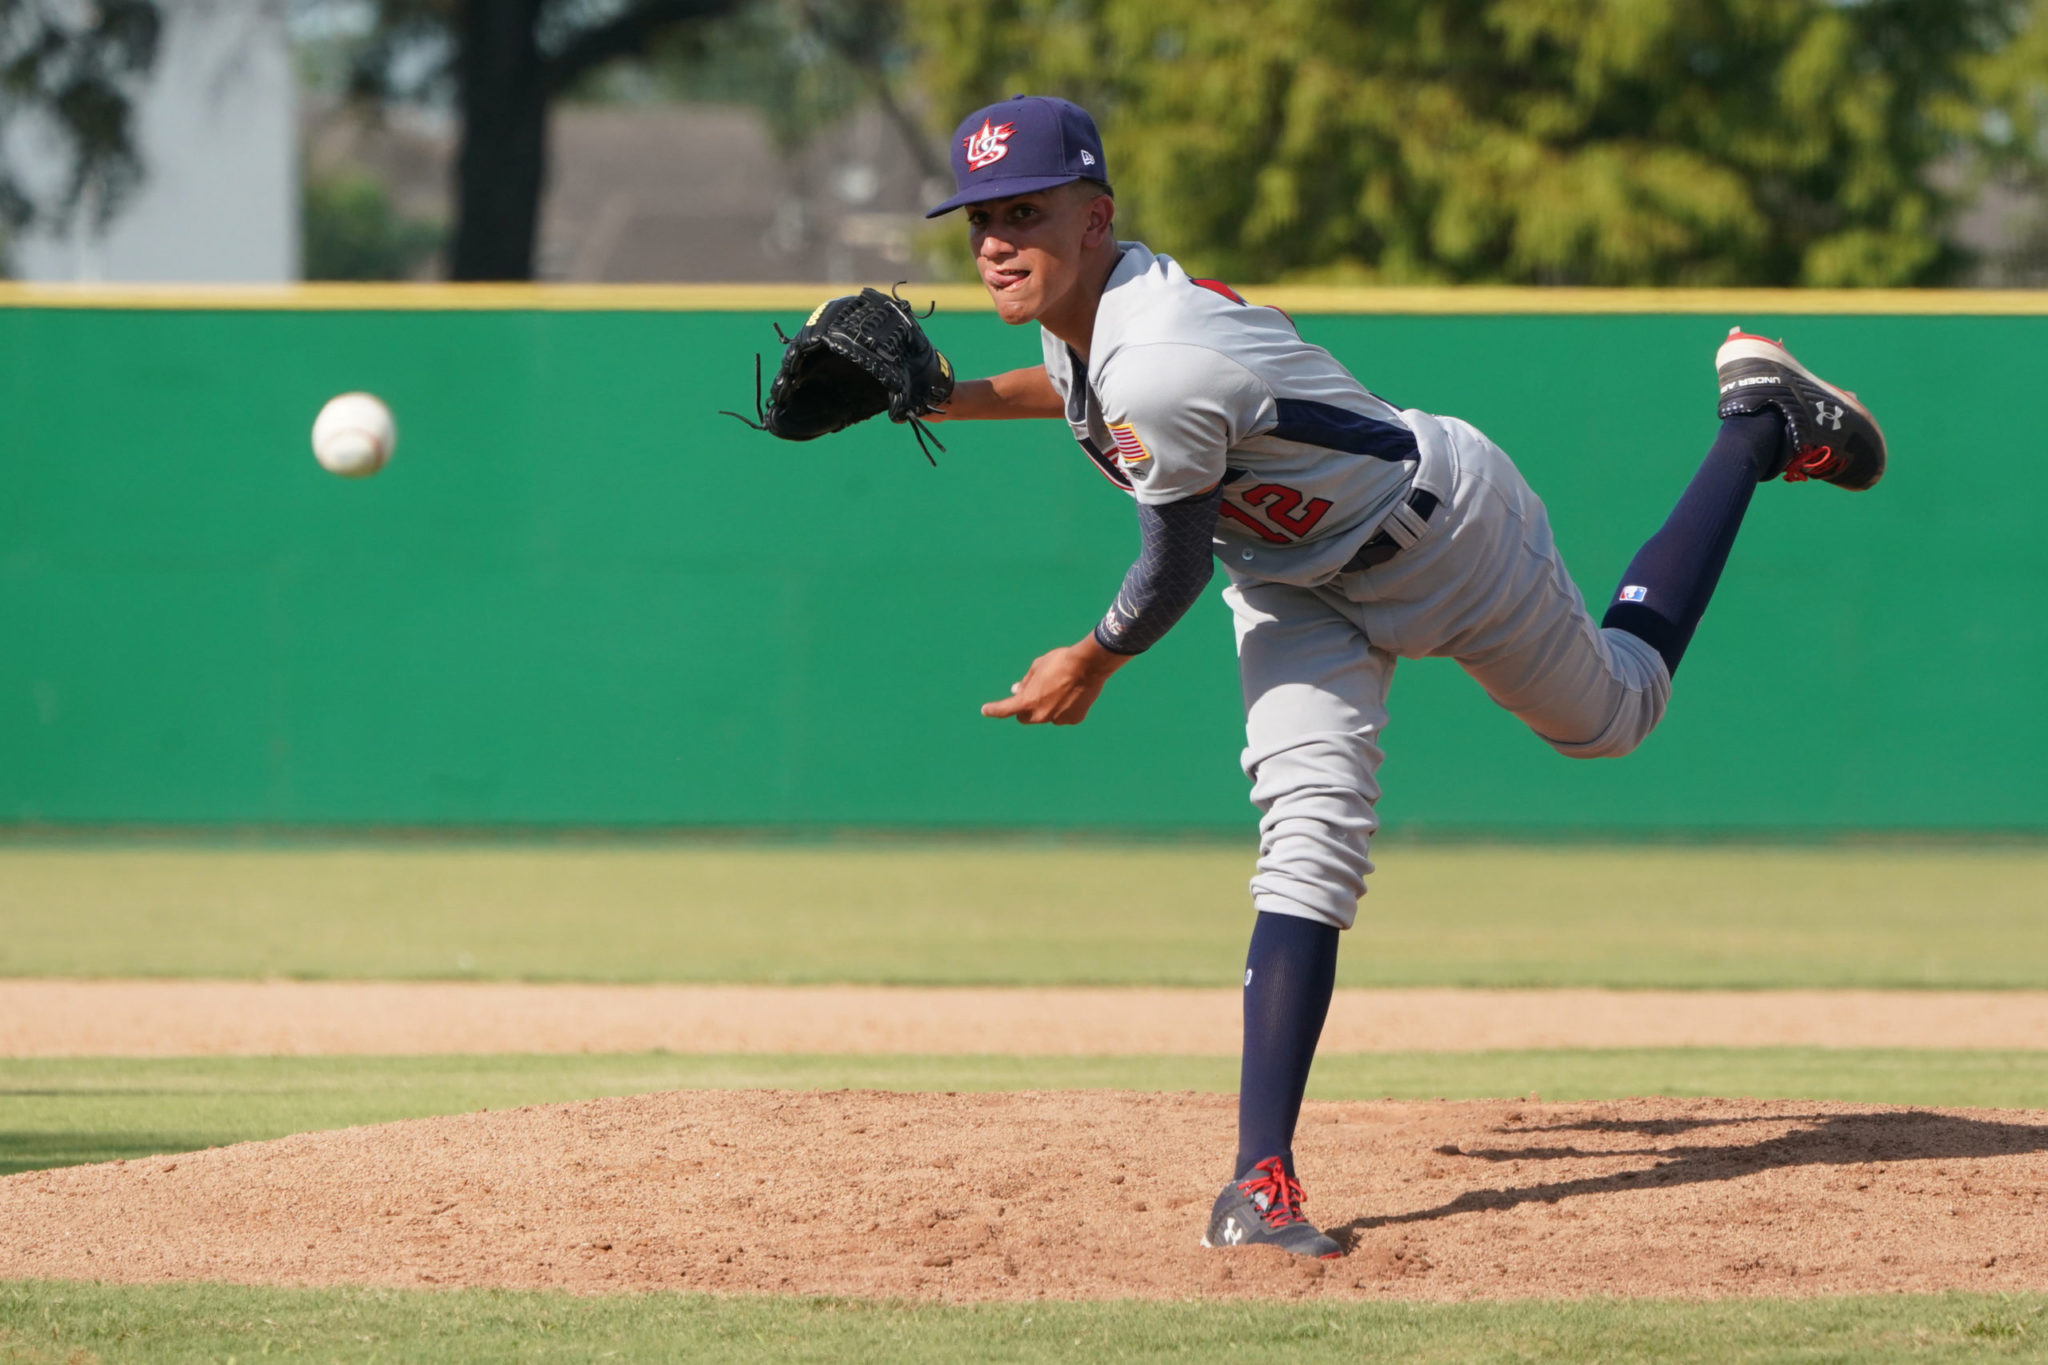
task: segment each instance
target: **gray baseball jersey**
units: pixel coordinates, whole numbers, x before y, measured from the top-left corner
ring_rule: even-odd
[[[1367,390],[1329,352],[1302,339],[1285,313],[1247,304],[1221,284],[1193,279],[1171,258],[1125,242],[1098,308],[1084,383],[1077,355],[1049,332],[1042,334],[1047,375],[1065,402],[1074,436],[1104,475],[1145,504],[1172,504],[1221,484],[1225,494],[1216,527],[1216,551],[1234,572],[1272,581],[1307,584],[1328,580],[1406,492],[1418,457],[1416,434],[1396,409]]]
[[[1255,908],[1350,927],[1369,872],[1388,685],[1398,657],[1452,656],[1501,704],[1560,752],[1580,758],[1628,753],[1658,724],[1669,698],[1670,674],[1653,648],[1634,635],[1596,626],[1557,553],[1542,504],[1503,451],[1464,421],[1391,407],[1360,384],[1326,351],[1304,341],[1281,312],[1245,304],[1220,284],[1192,279],[1170,259],[1126,243],[1099,308],[1084,379],[1075,353],[1046,332],[1045,365],[1077,440],[1104,474],[1144,504],[1174,504],[1222,484],[1214,544],[1233,581],[1225,594],[1234,614],[1248,727],[1243,762],[1261,818],[1261,854],[1252,887]],[[1364,570],[1345,571],[1347,560],[1379,528],[1396,538],[1399,553]],[[1407,505],[1411,489],[1436,495],[1428,514]]]

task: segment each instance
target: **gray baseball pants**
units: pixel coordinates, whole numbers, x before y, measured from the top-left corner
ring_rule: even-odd
[[[1453,657],[1490,695],[1560,753],[1581,759],[1631,752],[1662,719],[1672,685],[1664,663],[1648,643],[1595,623],[1556,550],[1543,505],[1505,453],[1474,428],[1453,418],[1422,417],[1415,485],[1438,495],[1439,507],[1419,529],[1405,507],[1384,524],[1404,548],[1389,562],[1311,587],[1234,577],[1224,594],[1234,614],[1248,735],[1242,761],[1260,814],[1261,852],[1252,886],[1255,909],[1351,927],[1369,872],[1388,691],[1397,658]]]

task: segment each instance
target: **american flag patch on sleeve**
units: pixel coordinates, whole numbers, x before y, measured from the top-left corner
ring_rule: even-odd
[[[1145,447],[1132,426],[1112,423],[1107,426],[1114,442],[1119,460],[1126,465],[1140,463],[1152,459],[1151,452]]]

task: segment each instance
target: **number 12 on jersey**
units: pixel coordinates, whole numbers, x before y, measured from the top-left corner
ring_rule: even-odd
[[[1236,506],[1227,493],[1218,513],[1247,527],[1269,543],[1286,544],[1305,537],[1332,507],[1330,500],[1318,498],[1305,501],[1298,490],[1275,484],[1260,484],[1235,496],[1245,507]]]

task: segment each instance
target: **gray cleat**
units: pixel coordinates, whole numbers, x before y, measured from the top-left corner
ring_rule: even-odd
[[[1226,1185],[1214,1204],[1202,1245],[1213,1248],[1246,1245],[1273,1245],[1297,1255],[1321,1259],[1339,1259],[1344,1254],[1339,1244],[1316,1228],[1299,1210],[1304,1198],[1301,1186],[1293,1179],[1278,1156],[1259,1162],[1244,1179]]]
[[[1744,332],[1734,327],[1717,351],[1716,366],[1720,393],[1719,414],[1722,419],[1775,407],[1785,418],[1790,436],[1788,461],[1780,473],[1789,482],[1819,479],[1852,491],[1866,490],[1878,482],[1886,467],[1886,443],[1875,418],[1854,393],[1822,380],[1793,358],[1782,343]]]

